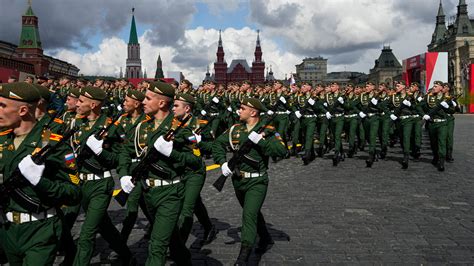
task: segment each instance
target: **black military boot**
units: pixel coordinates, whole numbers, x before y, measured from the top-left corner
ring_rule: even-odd
[[[310,152],[311,151],[307,150],[302,157],[303,163],[304,165],[308,165],[310,163],[311,159],[310,156],[311,158]]]
[[[234,265],[237,266],[241,266],[248,265],[248,261],[252,250],[252,247],[245,246],[241,246],[240,250],[239,255]]]
[[[333,158],[332,157],[333,162],[333,166],[337,166],[340,160],[340,156],[339,152],[336,152]]]
[[[257,253],[263,254],[264,253],[268,250],[270,246],[274,244],[274,242],[269,234],[261,237],[260,238],[256,248],[255,251]]]
[[[296,144],[293,144],[290,150],[290,156],[296,156]]]
[[[409,154],[407,153],[405,153],[402,161],[402,169],[406,169],[408,168],[409,158]]]
[[[366,161],[366,167],[371,168],[374,162],[375,158],[375,154],[371,153],[370,152],[369,157]]]
[[[440,158],[438,161],[438,163],[437,167],[438,171],[442,172],[446,169],[445,168],[444,164],[445,160],[444,158]]]
[[[432,160],[431,163],[433,166],[437,166],[438,164],[439,159],[437,155],[435,155]]]
[[[379,155],[380,155],[380,159],[382,159],[382,160],[386,158],[387,151],[387,147],[385,146],[383,146]]]
[[[353,158],[354,154],[354,148],[353,147],[349,147],[348,156],[348,158]]]
[[[310,153],[310,161],[312,161],[316,159],[316,155],[314,149],[315,148],[311,148]]]
[[[321,146],[317,149],[317,153],[318,157],[323,157],[323,147]]]
[[[416,146],[415,147],[413,152],[413,156],[415,160],[415,161],[419,161],[420,155],[421,157],[420,147]]]
[[[452,151],[453,150],[449,149],[448,148],[446,158],[446,162],[450,163],[454,162],[454,160],[452,156]]]

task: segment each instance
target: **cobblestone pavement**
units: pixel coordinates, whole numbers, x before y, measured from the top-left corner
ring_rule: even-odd
[[[431,155],[428,149],[428,139],[424,137],[422,160],[418,162],[410,161],[409,170],[402,170],[399,162],[402,157],[399,146],[390,149],[387,160],[376,162],[371,170],[365,167],[366,152],[359,152],[354,159],[347,159],[335,169],[329,156],[323,159],[318,158],[308,166],[303,166],[300,159],[294,158],[271,164],[269,192],[262,210],[276,244],[260,258],[252,254],[251,260],[262,265],[309,265],[331,263],[388,264],[421,264],[474,263],[474,205],[473,166],[474,142],[471,137],[474,132],[474,115],[458,115],[456,121],[454,163],[446,163],[446,172],[440,173],[430,163]],[[195,221],[192,234],[187,244],[191,247],[194,265],[231,265],[239,252],[241,211],[229,181],[221,194],[210,185],[219,175],[219,169],[209,172],[202,196],[211,217],[219,230],[218,238],[209,245],[201,246],[198,239],[202,236],[203,231],[200,225]],[[146,220],[141,214],[128,243],[141,265],[146,261],[148,241],[143,238]],[[102,238],[98,236],[95,255],[92,262],[97,265],[111,263],[116,257]],[[119,230],[125,212],[114,201],[108,211]],[[73,230],[74,236],[78,236],[83,216],[81,215]]]

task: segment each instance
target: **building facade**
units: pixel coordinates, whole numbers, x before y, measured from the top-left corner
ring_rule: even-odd
[[[396,57],[393,53],[390,46],[384,46],[381,53],[379,57],[375,62],[374,66],[369,73],[368,80],[374,82],[378,84],[384,82],[391,86],[395,79],[393,78],[402,74],[402,66]]]
[[[132,19],[130,32],[128,45],[127,50],[127,54],[125,74],[125,78],[129,79],[132,78],[141,78],[143,77],[142,73],[140,53],[140,43],[139,45],[134,15],[134,8],[132,8]]]
[[[19,44],[17,45],[2,41],[0,41],[0,80],[4,82],[10,76],[14,76],[21,80],[27,75],[45,76],[49,75],[57,77],[64,76],[78,77],[79,68],[65,61],[54,58],[50,56],[44,55],[39,30],[39,19],[34,13],[30,2],[27,9],[22,16],[22,27],[20,37]]]
[[[232,61],[229,68],[225,59],[225,55],[222,41],[221,32],[219,32],[219,37],[217,53],[216,52],[217,59],[214,65],[214,81],[219,84],[225,84],[229,82],[240,82],[246,80],[250,80],[253,84],[261,83],[265,83],[265,63],[262,58],[263,54],[262,50],[258,31],[256,46],[254,54],[254,60],[251,67],[250,67],[245,59],[236,59]],[[205,79],[210,77],[210,74],[205,77]]]
[[[301,81],[312,82],[321,81],[326,79],[327,73],[327,63],[328,59],[323,58],[319,56],[320,57],[309,58],[305,58],[302,63],[296,66],[296,78]]]
[[[445,15],[443,9],[442,2],[440,2],[437,16],[436,17],[436,24],[430,44],[428,44],[428,52],[448,52],[448,82],[453,85],[456,90],[456,94],[468,93],[467,75],[469,72],[469,66],[474,63],[474,20],[469,19],[467,5],[465,0],[459,0],[456,17],[455,19],[446,25]]]

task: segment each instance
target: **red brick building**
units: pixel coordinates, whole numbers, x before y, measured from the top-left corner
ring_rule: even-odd
[[[64,61],[43,54],[42,44],[40,38],[38,23],[38,17],[34,14],[30,3],[26,12],[22,16],[22,28],[18,46],[4,41],[0,41],[0,81],[5,83],[10,75],[16,76],[20,81],[27,75],[32,75],[41,76],[52,75],[57,77],[65,75],[75,77],[78,75],[79,70],[76,66]]]
[[[229,82],[238,82],[246,80],[249,80],[253,83],[264,83],[265,79],[265,63],[262,59],[263,54],[261,48],[259,34],[259,30],[258,32],[256,46],[254,54],[255,57],[251,67],[247,63],[246,59],[237,59],[232,61],[229,68],[224,58],[225,55],[222,43],[221,32],[219,32],[219,39],[217,53],[217,60],[214,64],[214,81],[219,84],[225,84]]]

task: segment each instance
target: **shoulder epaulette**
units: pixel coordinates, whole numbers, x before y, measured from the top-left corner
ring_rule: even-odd
[[[146,115],[145,119],[148,120],[152,119],[151,118],[151,116],[147,115]]]
[[[63,120],[59,118],[55,118],[54,121],[54,122],[59,124],[63,124],[65,122]]]
[[[122,114],[121,117],[125,117],[129,115],[126,113],[124,114]]]
[[[63,136],[58,134],[51,133],[50,138],[50,140],[56,141],[60,141],[61,140]]]
[[[13,131],[13,129],[10,129],[0,132],[0,136],[2,136],[7,135]]]
[[[200,119],[199,121],[198,119],[198,123],[201,124],[208,124],[209,122],[210,121]]]

